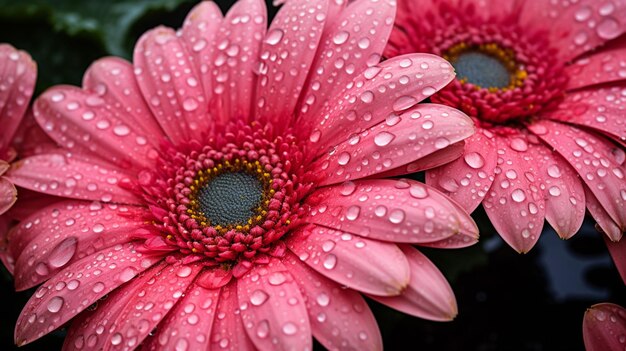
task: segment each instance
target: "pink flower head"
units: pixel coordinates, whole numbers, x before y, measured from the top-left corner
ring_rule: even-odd
[[[163,26],[145,33],[135,47],[133,64],[112,56],[95,62],[85,74],[82,87],[54,86],[35,101],[35,119],[63,150],[36,154],[21,161],[8,177],[18,185],[63,199],[22,220],[9,236],[9,250],[16,259],[15,284],[20,291],[42,283],[17,320],[15,339],[21,346],[73,320],[63,349],[182,349],[312,349],[312,335],[327,348],[381,349],[381,338],[372,314],[360,293],[409,314],[435,320],[449,320],[456,315],[456,303],[449,285],[435,266],[410,244],[444,248],[464,247],[477,242],[477,228],[468,214],[438,191],[415,181],[380,179],[384,175],[401,175],[459,156],[464,139],[473,134],[472,120],[453,108],[432,104],[415,104],[448,84],[455,76],[448,62],[431,54],[413,54],[378,62],[392,27],[396,2],[363,0],[341,5],[319,1],[291,1],[282,7],[266,33],[266,8],[261,0],[241,0],[223,17],[215,3],[203,2],[193,9],[178,32]]]
[[[591,306],[585,313],[583,323],[583,337],[586,351],[623,350],[626,342],[626,309],[618,305],[610,303],[601,303]]]
[[[400,0],[397,20],[384,56],[390,57],[413,52],[430,52],[447,58],[457,70],[457,79],[430,100],[461,109],[473,118],[478,132],[467,140],[464,156],[449,164],[427,172],[427,183],[443,191],[471,212],[482,204],[493,225],[507,243],[519,252],[528,252],[539,239],[545,218],[563,239],[575,234],[582,224],[586,207],[611,240],[618,241],[626,228],[626,181],[625,177],[626,113],[626,43],[620,35],[626,30],[626,2],[622,0],[569,2],[544,0],[512,1],[486,0]]]

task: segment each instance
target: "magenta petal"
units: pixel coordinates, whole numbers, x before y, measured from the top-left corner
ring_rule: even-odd
[[[328,99],[345,87],[337,82],[350,82],[367,68],[378,64],[390,33],[393,26],[393,20],[396,10],[395,1],[389,0],[382,1],[368,0],[352,1],[344,10],[329,11],[328,17],[332,13],[336,13],[337,17],[334,21],[335,25],[326,29],[320,42],[320,46],[311,70],[312,73],[302,95],[303,99],[298,118],[303,124],[307,125],[318,116]],[[330,6],[335,5],[336,1],[331,1]]]
[[[569,77],[567,89],[575,89],[598,84],[620,81],[621,80],[626,80],[626,75],[624,70],[619,64],[619,60],[626,56],[626,48],[622,47],[608,50],[602,50],[597,53],[578,59],[565,68],[565,75]]]
[[[312,131],[309,139],[313,151],[324,152],[338,143],[348,139],[351,135],[359,133],[387,120],[392,124],[398,121],[396,114],[406,113],[403,119],[411,119],[410,113],[405,111],[435,93],[454,79],[454,68],[442,58],[429,54],[410,54],[391,58],[367,69],[346,86],[344,90],[336,94],[325,104],[325,108],[316,117],[308,122]],[[416,131],[425,136],[430,134],[426,116],[414,114],[412,118],[420,120],[412,122],[417,125],[421,127]],[[417,109],[434,109],[437,114],[442,114],[446,108],[432,104],[419,107]],[[448,111],[454,111],[452,121],[456,122],[461,112],[448,107]],[[451,127],[443,118],[441,124]],[[433,120],[434,126],[437,126],[438,120]],[[459,130],[461,126],[456,126],[453,130]],[[426,122],[426,128],[422,127]]]
[[[241,317],[241,313],[237,293],[236,281],[234,279],[232,283],[227,285],[222,288],[213,327],[211,333],[209,350],[217,350],[224,349],[246,351],[256,351],[257,349],[248,336],[243,324]]]
[[[494,179],[494,170],[497,158],[496,152],[495,141],[492,134],[479,128],[479,131],[466,140],[464,153],[462,157],[450,163],[427,172],[426,177],[427,184],[435,187],[456,201],[469,212],[473,212],[480,204],[489,191]]]
[[[1,215],[8,211],[17,200],[17,190],[11,181],[4,177],[0,176],[0,215]]]
[[[176,144],[187,141],[191,138],[199,139],[202,132],[206,132],[210,123],[204,89],[198,81],[200,76],[192,62],[192,57],[181,40],[171,28],[159,27],[145,33],[136,44],[133,59],[137,83],[154,116],[170,139]]]
[[[609,303],[602,303],[591,306],[585,313],[583,321],[583,336],[585,347],[587,351],[596,351],[623,350],[624,346],[624,338],[626,334],[626,309],[620,306]]]
[[[265,36],[267,15],[264,2],[260,0],[240,0],[231,7],[217,33],[214,44],[215,46],[212,61],[216,63],[210,73],[212,78],[211,86],[213,87],[209,102],[211,107],[210,111],[215,114],[216,119],[224,123],[234,120],[250,121],[252,118],[251,111],[256,83],[259,52],[261,48],[261,41]]]
[[[15,262],[14,256],[10,253],[7,240],[9,228],[12,220],[6,216],[0,216],[0,261],[12,276],[13,275]]]
[[[285,261],[288,265],[290,274],[300,287],[305,300],[313,335],[320,343],[330,350],[338,349],[363,350],[371,351],[382,350],[382,341],[379,329],[373,314],[362,296],[357,292],[351,289],[344,289],[338,284],[328,279],[309,268],[290,252],[286,254]]]
[[[139,208],[115,205],[111,206],[79,201],[65,201],[54,206],[52,213],[44,210],[34,215],[28,222],[28,227],[20,225],[12,236],[29,243],[18,251],[15,274],[16,290],[24,290],[34,286],[48,279],[68,265],[93,253],[118,244],[123,244],[131,241],[135,230],[145,226],[143,209]],[[63,230],[58,230],[61,225]]]
[[[111,347],[111,342],[107,340],[111,334],[115,332],[115,327],[114,322],[118,317],[121,312],[128,304],[144,287],[148,281],[153,280],[155,275],[168,265],[163,261],[161,261],[131,280],[97,301],[88,308],[73,319],[64,342],[63,351],[67,351],[102,350],[106,347]]]
[[[308,350],[312,349],[312,336],[305,301],[298,286],[285,266],[279,260],[274,259],[266,266],[255,266],[237,282],[237,292],[241,313],[241,317],[249,337],[259,350],[294,350],[299,349]]]
[[[370,296],[375,300],[395,309],[411,315],[435,321],[449,321],[455,318],[458,311],[455,297],[452,289],[446,279],[436,266],[424,255],[410,245],[401,245],[400,247],[408,259],[411,271],[411,279],[407,289],[398,296],[386,297]]]
[[[189,288],[186,292],[184,296],[159,324],[157,328],[157,332],[152,336],[150,336],[143,342],[141,350],[147,351],[170,350],[207,350],[210,342],[210,338],[216,314],[216,309],[219,299],[220,293],[220,289],[214,289],[210,290],[196,285]]]
[[[128,243],[103,250],[74,263],[42,285],[30,299],[20,314],[15,329],[15,340],[17,345],[22,345],[32,342],[62,325],[105,295],[131,279],[158,261],[160,257],[147,257],[135,251],[136,243]]]
[[[527,150],[529,141],[522,134],[515,136],[502,137],[498,136],[496,140],[498,159],[493,183],[483,203],[484,208],[491,222],[500,235],[512,248],[521,253],[526,253],[533,247],[539,238],[544,223],[545,209],[544,201],[539,181],[535,176],[538,172],[538,164],[535,160],[535,155]]]
[[[470,216],[464,211],[457,210],[446,197],[422,183],[410,180],[384,180],[360,180],[353,182],[349,181],[341,185],[322,188],[309,195],[307,201],[312,209],[305,221],[356,234],[376,240],[413,243],[425,243],[439,241],[466,230],[462,224],[463,221],[473,222]],[[476,228],[472,234],[477,235]]]
[[[585,196],[587,208],[589,212],[596,221],[599,228],[606,236],[606,237],[612,241],[620,241],[623,235],[623,229],[614,221],[591,191],[585,186]]]
[[[283,5],[274,18],[264,39],[260,53],[261,62],[258,71],[259,75],[256,90],[257,100],[253,102],[256,107],[255,119],[262,122],[271,122],[279,131],[287,125],[292,120],[298,100],[314,58],[326,21],[328,1],[314,2],[306,0],[292,0]]]
[[[0,134],[0,154],[10,145],[13,136],[28,107],[35,85],[37,70],[36,64],[27,52],[17,50],[9,44],[0,44],[0,81],[4,85],[0,92],[0,123],[2,126],[2,131]]]
[[[293,232],[286,241],[288,248],[308,265],[323,275],[339,283],[356,290],[374,295],[385,296],[399,295],[406,287],[409,281],[410,270],[406,257],[395,244],[381,242],[364,238],[347,233],[319,226],[310,225]]]
[[[14,184],[35,191],[51,195],[69,198],[107,202],[127,203],[136,204],[141,202],[134,194],[122,188],[118,184],[129,179],[126,170],[104,163],[98,163],[91,159],[76,155],[50,154],[42,154],[23,159],[17,162],[7,175]]]
[[[626,158],[624,151],[605,138],[584,131],[573,126],[545,120],[529,125],[529,129],[545,141],[566,159],[578,173],[583,181],[618,226],[622,229],[626,229],[626,183],[625,176],[626,170],[624,163]]]
[[[128,347],[140,344],[161,321],[164,317],[179,301],[195,277],[202,268],[202,264],[193,264],[187,265],[176,264],[168,266],[154,275],[153,279],[149,280],[139,292],[134,294],[119,314],[113,323],[116,331],[108,336],[108,341],[113,346],[104,348],[110,350],[124,350]],[[152,303],[152,308],[142,308]]]
[[[325,185],[367,177],[407,164],[445,148],[452,144],[468,138],[474,133],[474,127],[472,121],[465,114],[448,106],[432,104],[419,104],[418,106],[407,111],[399,116],[390,115],[386,121],[363,131],[354,130],[355,134],[335,146],[315,161],[311,168],[325,175],[320,184]]]

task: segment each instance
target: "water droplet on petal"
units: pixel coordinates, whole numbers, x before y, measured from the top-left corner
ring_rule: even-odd
[[[408,96],[402,96],[396,99],[393,104],[393,107],[392,107],[394,111],[401,111],[409,108],[417,103],[419,101],[415,98],[407,95]]]
[[[60,243],[52,250],[48,259],[50,266],[58,268],[63,266],[69,262],[74,255],[76,251],[77,245],[77,241],[76,237],[68,237]]]
[[[333,41],[336,45],[340,45],[344,43],[348,40],[349,36],[349,33],[345,31],[340,31],[333,37]]]
[[[605,18],[601,23],[597,25],[596,30],[598,36],[602,38],[607,40],[616,38],[621,32],[621,27],[619,23],[616,19],[610,18]]]
[[[392,210],[389,215],[389,221],[395,224],[398,224],[404,221],[405,216],[405,212],[403,210],[399,209],[394,209],[396,210]]]
[[[346,210],[346,217],[347,219],[352,221],[357,219],[360,213],[361,208],[359,206],[355,205],[351,206]]]
[[[511,194],[511,198],[516,202],[523,202],[526,198],[524,191],[520,189],[515,189]]]
[[[328,254],[325,259],[323,263],[324,268],[329,269],[329,270],[334,268],[336,265],[337,261],[337,257],[333,254]]]
[[[476,152],[469,152],[464,155],[464,160],[466,164],[470,167],[474,169],[479,169],[483,167],[485,163],[483,156]]]
[[[266,35],[265,42],[270,45],[275,45],[279,43],[282,39],[284,35],[284,34],[283,30],[277,28],[272,30]]]
[[[379,133],[374,137],[374,142],[377,146],[381,146],[382,147],[388,145],[395,137],[395,135],[391,133],[384,131],[383,131]]]
[[[257,327],[257,336],[260,338],[266,338],[269,334],[269,324],[267,320],[260,321]]]
[[[269,297],[269,295],[265,292],[261,290],[255,290],[250,296],[250,300],[251,304],[255,306],[259,306],[266,302]]]
[[[62,307],[64,303],[64,299],[58,296],[55,296],[49,301],[47,306],[47,310],[52,313],[56,313],[59,312]]]
[[[283,333],[286,335],[293,335],[297,333],[297,327],[294,323],[290,322],[289,322],[285,324],[284,324],[282,328]]]

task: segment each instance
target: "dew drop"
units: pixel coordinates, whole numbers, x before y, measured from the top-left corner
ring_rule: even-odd
[[[359,206],[355,205],[351,206],[346,210],[346,218],[351,221],[353,221],[357,219],[360,213],[361,208]]]
[[[524,191],[520,189],[515,189],[511,194],[511,198],[516,202],[523,202],[526,198]]]
[[[384,131],[383,131],[379,133],[374,137],[374,143],[378,146],[382,147],[388,145],[395,137],[395,135],[391,133]]]
[[[57,268],[61,267],[68,263],[74,255],[76,251],[77,245],[77,241],[76,237],[68,237],[60,243],[52,250],[48,259],[50,266]]]
[[[198,103],[196,99],[192,98],[188,98],[183,101],[183,109],[186,111],[190,112],[196,110],[198,107]]]
[[[349,36],[349,33],[345,31],[340,31],[333,37],[333,41],[336,45],[340,45],[344,43],[348,40]]]
[[[470,167],[474,169],[479,169],[483,167],[485,163],[483,156],[476,152],[469,152],[464,155],[464,160],[466,164]]]
[[[294,323],[290,322],[289,322],[285,324],[284,324],[282,328],[283,333],[286,335],[293,335],[297,333],[297,327]]]
[[[396,210],[392,210],[389,215],[389,220],[391,223],[398,224],[404,221],[405,216],[405,212],[403,210],[399,209],[394,209]]]
[[[62,307],[64,303],[64,299],[58,296],[55,296],[49,301],[47,306],[47,310],[52,313],[56,313],[59,312]]]
[[[250,300],[251,304],[255,306],[259,306],[266,302],[269,297],[269,296],[266,292],[256,289],[250,296]]]
[[[324,268],[328,269],[329,270],[333,269],[336,265],[337,261],[337,257],[333,254],[328,254],[325,259],[323,263]]]
[[[273,46],[278,44],[282,39],[284,35],[284,34],[283,30],[277,28],[272,30],[266,35],[265,41],[266,43]]]
[[[416,104],[418,101],[417,99],[411,96],[405,95],[407,96],[402,96],[396,99],[393,104],[393,107],[392,107],[394,111],[402,111],[407,109]]]
[[[429,86],[422,88],[422,94],[426,96],[430,96],[434,94],[437,90],[433,87]]]
[[[615,19],[611,18],[606,18],[596,27],[596,31],[599,37],[607,40],[616,38],[621,32],[621,28],[619,23]]]
[[[258,324],[256,332],[258,337],[261,338],[266,338],[269,334],[269,324],[267,320],[263,320]]]

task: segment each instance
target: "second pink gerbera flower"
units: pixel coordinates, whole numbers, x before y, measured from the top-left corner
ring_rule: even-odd
[[[473,133],[472,121],[454,108],[430,104],[412,106],[448,84],[454,77],[453,68],[443,59],[424,53],[378,62],[394,19],[394,2],[358,1],[341,6],[320,1],[292,1],[283,7],[266,33],[265,6],[258,0],[237,2],[224,19],[214,3],[201,3],[190,13],[180,32],[161,27],[146,33],[136,45],[133,64],[117,58],[106,58],[94,63],[84,76],[83,87],[53,87],[35,101],[35,115],[42,128],[63,147],[62,151],[35,155],[24,160],[8,176],[18,185],[62,199],[25,219],[10,233],[9,252],[16,258],[15,285],[21,290],[43,283],[23,310],[16,327],[16,343],[25,344],[74,319],[63,349],[194,349],[312,349],[312,335],[328,348],[380,349],[382,345],[376,323],[360,292],[401,311],[433,320],[449,320],[457,313],[454,296],[444,277],[428,259],[409,244],[448,248],[467,246],[477,241],[477,228],[464,210],[434,189],[413,181],[377,179],[383,174],[404,174],[458,156],[464,139]]]

